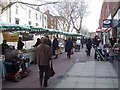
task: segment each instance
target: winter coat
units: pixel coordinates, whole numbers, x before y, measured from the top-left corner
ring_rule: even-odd
[[[100,41],[98,39],[94,38],[93,37],[92,44],[98,46],[99,46]]]
[[[53,50],[56,50],[57,49],[59,44],[57,39],[56,37],[53,41]]]
[[[17,46],[18,51],[19,50],[23,49],[24,43],[20,40],[19,39]]]
[[[92,47],[92,43],[90,39],[88,39],[86,43],[86,47],[87,49],[91,49]]]
[[[73,47],[73,41],[71,40],[67,40],[65,46],[65,50],[66,52],[72,49]]]
[[[49,61],[52,56],[51,50],[49,46],[45,44],[40,44],[36,49],[36,56],[38,65],[49,65]]]
[[[5,50],[9,48],[10,46],[8,44],[4,43],[2,43],[2,55],[6,54],[5,53]]]

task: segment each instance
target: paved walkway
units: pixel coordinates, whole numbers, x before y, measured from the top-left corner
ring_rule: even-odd
[[[110,88],[115,89],[113,88],[118,88],[118,80],[117,75],[114,69],[113,68],[112,64],[106,61],[95,61],[93,58],[94,54],[94,50],[92,48],[91,56],[86,56],[85,50],[84,48],[79,52],[74,53],[74,54],[71,59],[66,58],[66,54],[63,54],[59,56],[59,59],[55,60],[53,60],[54,65],[56,73],[56,75],[50,79],[49,85],[50,86],[46,88],[50,88],[84,88]],[[38,69],[37,65],[31,65],[31,69],[32,71],[29,77],[27,77],[22,80],[18,83],[16,83],[8,81],[3,81],[3,88],[40,88],[39,84],[38,75]],[[57,81],[53,82],[57,77]],[[66,68],[71,67],[68,69]],[[62,73],[66,72],[65,73],[65,74]],[[72,64],[73,63],[75,64]]]
[[[54,88],[118,88],[118,82],[117,73],[116,75],[115,71],[110,63],[106,62],[91,61],[87,61],[86,63],[77,62],[71,69],[71,70],[68,71],[57,85],[56,84]]]
[[[110,63],[106,61],[96,61],[92,59],[94,58],[89,58],[90,60],[86,62],[81,62],[81,60],[79,59],[76,60],[76,62],[71,68],[71,69],[58,81],[59,82],[50,87],[53,88],[95,88],[93,89],[101,88],[114,89],[118,88],[118,76],[115,71],[111,63]],[[82,54],[83,55],[82,57],[86,56],[84,55],[86,54]],[[93,55],[93,50],[91,54]]]

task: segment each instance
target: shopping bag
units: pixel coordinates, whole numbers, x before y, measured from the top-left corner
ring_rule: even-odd
[[[50,66],[47,72],[47,77],[49,78],[54,76],[55,74],[55,70],[54,72],[52,61],[50,61]]]
[[[60,53],[60,49],[56,49],[55,51],[55,55],[59,55]]]

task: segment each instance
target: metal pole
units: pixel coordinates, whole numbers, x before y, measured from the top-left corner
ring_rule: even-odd
[[[11,22],[11,6],[9,9],[9,22]],[[11,3],[11,0],[8,1]]]

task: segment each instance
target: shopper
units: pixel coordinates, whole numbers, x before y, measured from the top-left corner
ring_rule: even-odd
[[[40,38],[37,38],[37,42],[36,42],[34,46],[33,44],[33,47],[37,47],[41,42]]]
[[[20,36],[17,44],[17,48],[18,50],[22,50],[24,45],[23,41],[22,43],[22,38]]]
[[[3,40],[2,47],[2,54],[3,56],[5,54],[5,50],[9,48],[11,46],[8,45],[6,40]]]
[[[67,53],[67,57],[70,58],[71,58],[71,53],[73,53],[72,50],[73,46],[73,42],[70,37],[68,37],[65,45],[65,50]]]
[[[58,44],[59,45],[57,38],[54,36],[53,35],[54,40],[53,41],[53,55],[55,55],[54,59],[57,59],[58,58],[58,54],[55,53],[55,50],[58,50],[59,48]]]
[[[51,47],[51,39],[50,41],[49,36],[47,36],[45,37],[49,40],[48,41],[47,45]]]
[[[90,55],[91,49],[92,47],[92,43],[91,38],[88,38],[87,42],[86,42],[87,54],[89,57]]]
[[[82,36],[81,41],[81,45],[83,49],[84,46],[84,38]]]
[[[98,36],[97,35],[93,38],[92,43],[94,46],[95,47],[99,47],[100,40]],[[95,50],[94,60],[95,59],[97,59],[97,55]]]
[[[39,69],[40,79],[40,84],[41,88],[43,86],[48,86],[48,80],[47,73],[49,66],[49,62],[52,56],[52,53],[50,47],[46,44],[48,43],[48,39],[46,38],[42,38],[41,43],[37,48],[36,50],[37,54],[37,61]],[[44,83],[43,81],[44,78]]]
[[[77,39],[76,44],[78,53],[80,50],[81,43],[80,39]]]
[[[116,38],[112,37],[113,38],[109,38],[110,43],[112,47],[113,47],[116,42]]]

